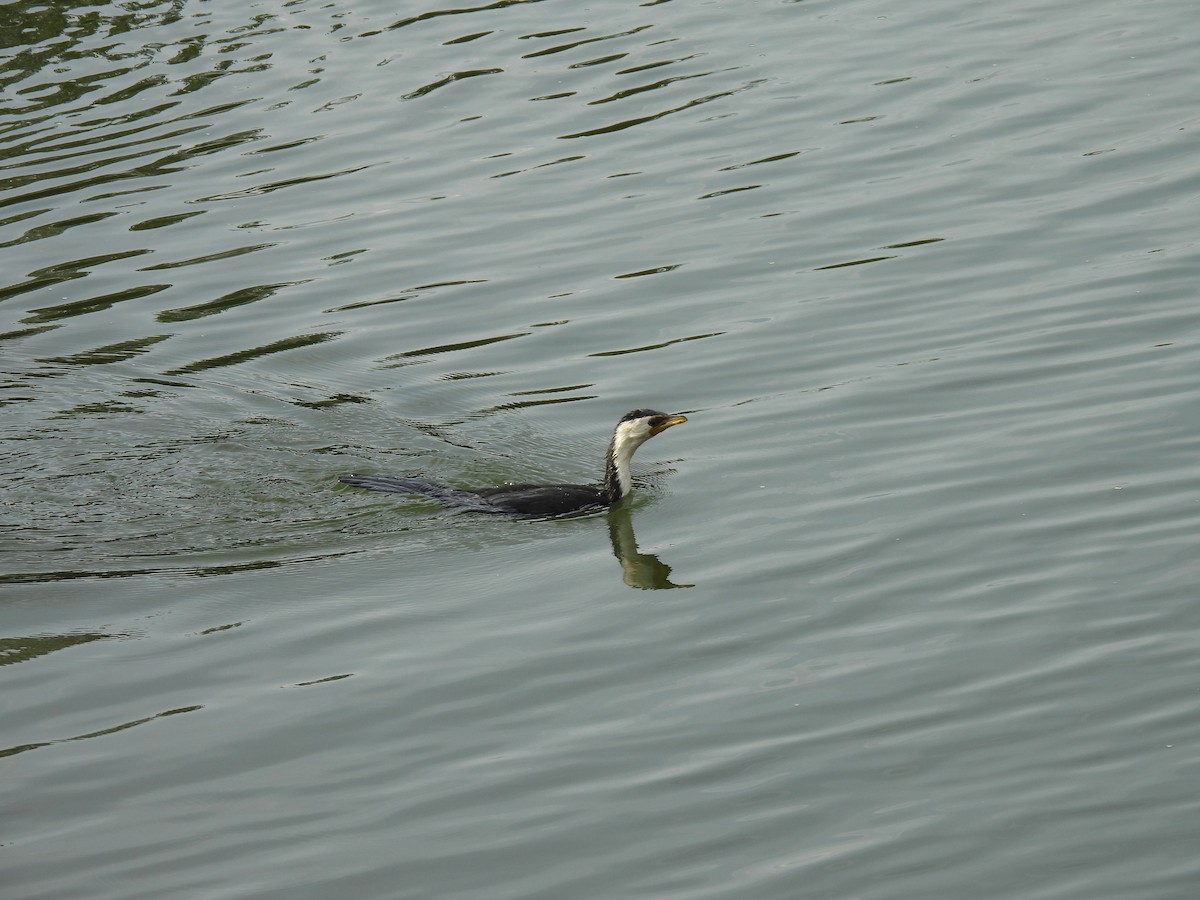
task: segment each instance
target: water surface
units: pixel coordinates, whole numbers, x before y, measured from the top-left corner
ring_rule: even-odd
[[[3,859],[7,897],[122,897],[1191,898],[1197,882],[1196,543],[1200,504],[1194,63],[1191,7],[1179,0],[1101,4],[631,3],[410,6],[376,3],[0,5],[0,420],[4,435],[0,523]],[[635,501],[607,515],[517,523],[338,485],[343,471],[407,472],[457,485],[596,479],[611,425],[638,405],[686,412],[690,420],[639,451]]]

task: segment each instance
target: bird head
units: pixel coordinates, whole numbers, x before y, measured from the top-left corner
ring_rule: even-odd
[[[650,438],[675,425],[684,423],[688,421],[684,415],[670,414],[648,409],[638,409],[625,414],[618,423],[614,436],[618,445],[635,448]]]

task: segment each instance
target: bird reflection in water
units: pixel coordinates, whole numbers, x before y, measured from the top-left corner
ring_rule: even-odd
[[[660,560],[656,555],[639,552],[633,528],[630,508],[626,504],[609,510],[607,517],[613,553],[621,565],[624,583],[631,587],[646,590],[695,587],[693,584],[675,584],[670,579],[671,567]]]

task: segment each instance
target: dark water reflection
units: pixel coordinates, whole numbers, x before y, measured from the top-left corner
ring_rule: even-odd
[[[628,506],[624,505],[610,510],[606,516],[614,555],[620,563],[624,582],[627,586],[647,590],[696,587],[691,584],[674,584],[670,579],[672,568],[660,560],[656,554],[640,553],[634,531],[632,514]]]

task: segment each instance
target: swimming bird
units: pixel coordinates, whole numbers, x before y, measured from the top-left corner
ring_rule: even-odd
[[[612,506],[632,491],[631,459],[638,447],[650,438],[673,426],[689,421],[684,415],[670,414],[648,409],[636,409],[624,415],[616,425],[607,451],[602,485],[568,484],[518,484],[470,489],[453,488],[415,478],[389,475],[355,474],[340,476],[340,482],[372,490],[431,496],[448,505],[521,517],[554,517]]]

